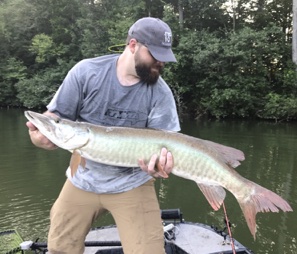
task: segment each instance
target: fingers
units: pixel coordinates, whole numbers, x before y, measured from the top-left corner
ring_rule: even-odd
[[[139,167],[148,174],[154,177],[160,177],[160,176],[156,170],[155,171],[155,166],[157,162],[158,156],[157,154],[154,154],[151,158],[147,165],[142,158],[138,160]]]
[[[27,122],[26,125],[28,127],[29,131],[30,138],[32,143],[36,146],[41,148],[49,150],[53,150],[57,148],[58,147],[54,144],[41,133],[31,122]]]
[[[29,121],[27,122],[26,123],[27,128],[28,126],[29,131],[33,131],[38,129]]]
[[[157,168],[161,170],[164,170],[165,168],[166,163],[167,159],[167,150],[166,148],[162,148],[160,153],[160,157],[157,163]]]
[[[173,168],[174,164],[173,157],[171,153],[166,148],[162,148],[160,155],[160,156],[157,167],[159,169],[161,168],[167,175],[170,174]]]
[[[167,174],[170,174],[174,166],[174,160],[171,152],[167,152],[166,157],[166,162],[164,170]]]
[[[149,162],[147,167],[147,171],[150,175],[154,175],[156,173],[155,168],[158,158],[158,155],[154,154],[151,158]]]
[[[160,177],[167,178],[169,173],[171,173],[172,170],[174,165],[173,157],[171,153],[165,148],[162,148],[159,156],[156,154],[153,155],[147,165],[142,158],[140,159],[138,163],[142,170],[146,172],[150,175],[154,177]]]

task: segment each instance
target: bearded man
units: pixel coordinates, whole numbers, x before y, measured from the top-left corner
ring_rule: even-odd
[[[121,126],[139,128],[149,128],[179,131],[180,127],[174,99],[170,89],[160,75],[165,62],[177,62],[172,50],[172,33],[170,27],[160,19],[148,17],[136,21],[129,29],[125,48],[122,54],[107,55],[80,61],[69,72],[50,103],[45,114],[54,115],[76,121],[81,121],[108,126]],[[66,171],[67,179],[61,192],[50,212],[50,228],[48,236],[48,251],[53,254],[60,253],[82,254],[84,250],[84,240],[94,221],[108,210],[112,215],[118,228],[124,254],[164,254],[164,239],[159,206],[154,186],[154,178],[159,177],[157,166],[162,168],[166,173],[170,173],[174,164],[172,155],[166,148],[162,148],[159,154],[154,154],[148,162],[139,157],[139,168],[126,168],[101,164],[87,159],[85,164],[79,166],[75,174],[71,176],[70,167]],[[51,150],[57,148],[30,122],[26,122],[32,143],[41,148]]]

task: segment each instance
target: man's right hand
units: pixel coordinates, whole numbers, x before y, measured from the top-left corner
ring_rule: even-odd
[[[27,128],[28,126],[30,138],[33,144],[38,147],[41,148],[48,150],[53,150],[59,148],[54,144],[37,129],[35,125],[33,125],[29,120],[26,124]]]

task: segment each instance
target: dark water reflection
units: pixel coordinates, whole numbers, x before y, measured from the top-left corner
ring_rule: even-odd
[[[295,183],[297,179],[297,153],[295,148],[297,137],[297,123],[284,123],[278,124],[254,121],[228,121],[222,122],[185,120],[182,125],[182,132],[194,136],[232,146],[242,150],[246,155],[246,160],[237,169],[241,175],[283,196],[293,207],[294,213],[276,213],[258,214],[257,219],[258,229],[256,242],[254,241],[248,229],[238,204],[232,194],[228,192],[225,202],[230,221],[234,224],[233,235],[239,241],[253,249],[257,253],[267,253],[274,254],[297,253],[296,233],[297,229],[297,219],[295,210],[297,210],[297,188]],[[33,147],[29,139],[22,110],[0,110],[0,162],[0,231],[12,228],[16,228],[26,240],[40,238],[45,241],[48,225],[48,213],[65,180],[65,171],[71,153],[62,150],[46,151]],[[194,182],[182,179],[172,175],[169,180],[157,181],[157,186],[161,208],[181,208],[185,219],[189,221],[196,221],[215,225],[224,228],[222,210],[214,212]],[[106,216],[94,226],[111,224],[112,220],[111,216]]]

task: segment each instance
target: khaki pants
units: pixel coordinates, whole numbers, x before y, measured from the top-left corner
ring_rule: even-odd
[[[84,240],[92,225],[95,219],[107,210],[110,211],[117,225],[124,252],[126,254],[165,254],[164,245],[163,230],[161,221],[160,210],[154,187],[154,180],[151,180],[139,187],[124,193],[114,194],[97,194],[81,190],[73,186],[71,182],[67,180],[58,198],[52,207],[50,216],[51,222],[48,238],[48,247],[51,254],[65,253],[78,254],[82,254],[84,250]]]

